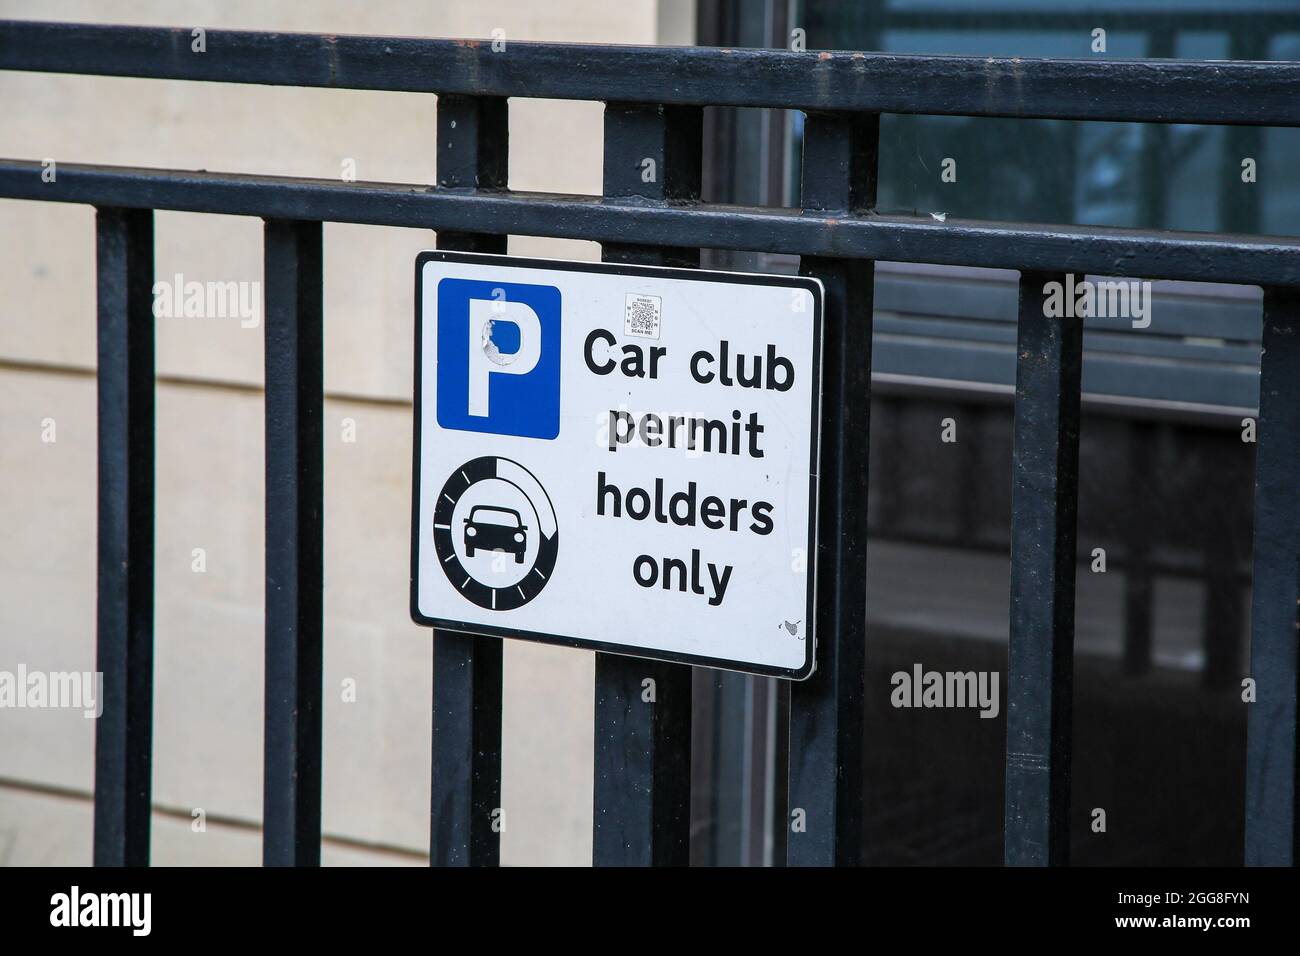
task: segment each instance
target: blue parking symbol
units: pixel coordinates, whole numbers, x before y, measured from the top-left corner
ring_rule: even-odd
[[[560,395],[561,293],[555,286],[445,278],[437,285],[437,421],[442,428],[553,440],[559,435]]]

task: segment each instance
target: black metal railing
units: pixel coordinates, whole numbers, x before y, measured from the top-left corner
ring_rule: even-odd
[[[105,708],[96,739],[95,862],[146,864],[149,848],[154,484],[152,210],[248,215],[266,219],[266,667],[264,859],[269,865],[319,862],[321,719],[322,380],[321,222],[336,221],[436,229],[441,247],[502,252],[511,233],[598,241],[608,261],[694,264],[702,247],[794,254],[827,288],[819,578],[817,674],[791,689],[788,808],[803,810],[803,826],[785,836],[790,864],[856,863],[861,858],[865,624],[867,427],[874,260],[991,266],[1020,271],[1015,417],[1005,856],[1014,866],[1067,863],[1081,321],[1044,318],[1043,283],[1066,272],[1260,285],[1265,289],[1256,483],[1251,668],[1259,700],[1249,707],[1245,862],[1284,865],[1295,862],[1297,637],[1300,578],[1300,240],[877,215],[873,208],[881,112],[1300,127],[1300,63],[1028,60],[514,43],[497,53],[488,42],[206,31],[206,54],[190,53],[190,30],[0,22],[0,69],[438,94],[438,186],[67,165],[47,184],[38,160],[0,160],[0,197],[88,204],[98,207],[99,371],[99,667],[105,674]],[[684,863],[688,839],[689,668],[597,655],[594,860],[597,864]],[[431,862],[487,865],[498,862],[498,837],[490,823],[500,795],[501,642],[435,633]],[[801,209],[752,208],[700,203],[701,109],[708,105],[790,108],[807,112]],[[604,197],[513,192],[507,184],[508,96],[605,101]],[[656,676],[658,704],[640,703],[640,679]],[[633,174],[649,156],[662,172],[652,184]]]

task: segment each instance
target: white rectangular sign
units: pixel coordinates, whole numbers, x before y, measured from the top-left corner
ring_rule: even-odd
[[[412,617],[420,624],[503,637],[519,637],[622,654],[800,679],[812,672],[822,287],[815,279],[529,259],[436,251],[417,257],[414,500],[412,526]]]

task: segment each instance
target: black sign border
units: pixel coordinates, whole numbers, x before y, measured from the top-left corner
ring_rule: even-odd
[[[697,269],[556,260],[443,250],[426,250],[416,256],[415,289],[411,543],[410,612],[413,623],[442,630],[496,638],[512,638],[644,659],[796,680],[808,679],[815,671],[816,653],[817,534],[819,522],[818,477],[821,442],[820,426],[823,395],[822,355],[824,288],[820,281],[809,277],[725,272]],[[460,263],[555,272],[578,272],[620,275],[632,273],[654,277],[710,281],[747,285],[767,285],[808,291],[813,299],[813,369],[815,384],[812,406],[809,476],[809,530],[807,546],[808,575],[805,624],[805,657],[803,665],[793,669],[655,650],[568,635],[559,635],[424,616],[419,609],[419,522],[422,420],[422,371],[423,267],[430,261]]]

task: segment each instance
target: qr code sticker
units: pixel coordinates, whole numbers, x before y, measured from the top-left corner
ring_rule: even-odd
[[[661,297],[631,293],[627,293],[625,303],[625,334],[656,339],[660,338],[661,314]]]

